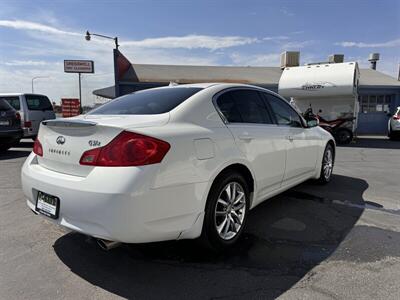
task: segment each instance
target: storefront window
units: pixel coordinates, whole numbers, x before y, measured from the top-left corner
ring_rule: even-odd
[[[390,111],[390,105],[393,95],[361,95],[363,96],[359,96],[360,108],[360,112],[364,113],[377,112],[381,112],[386,113]]]

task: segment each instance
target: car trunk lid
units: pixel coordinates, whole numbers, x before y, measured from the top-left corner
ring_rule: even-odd
[[[130,116],[123,117],[119,116],[97,116],[62,119],[43,121],[39,133],[38,137],[43,149],[43,156],[38,156],[38,163],[45,168],[61,173],[84,177],[88,175],[93,168],[92,166],[80,165],[79,161],[83,153],[88,150],[104,146],[110,142],[120,133],[125,130],[129,130],[134,131],[135,128],[139,128],[151,126],[161,126],[168,122],[169,116],[167,113],[162,115]]]

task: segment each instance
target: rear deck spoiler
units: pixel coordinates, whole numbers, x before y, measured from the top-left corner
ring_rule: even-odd
[[[56,120],[50,120],[42,121],[42,124],[49,127],[62,127],[75,128],[90,127],[95,126],[98,124],[96,122],[81,120],[70,120],[64,119],[60,120],[54,119]]]

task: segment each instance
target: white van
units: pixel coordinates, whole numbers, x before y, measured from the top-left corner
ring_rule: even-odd
[[[9,93],[11,94],[0,93],[0,99],[6,100],[12,107],[20,113],[21,117],[21,126],[23,130],[23,137],[35,139],[37,135],[40,124],[43,120],[54,119],[56,118],[55,114],[53,110],[53,106],[47,96],[38,94],[18,93]]]

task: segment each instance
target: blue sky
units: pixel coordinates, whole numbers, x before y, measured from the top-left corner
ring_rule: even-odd
[[[346,61],[358,61],[362,67],[368,66],[368,53],[381,52],[381,60],[378,64],[378,70],[396,77],[400,60],[400,1],[396,0],[352,0],[244,1],[204,1],[178,0],[100,1],[44,1],[0,0],[0,92],[30,91],[32,76],[49,76],[35,81],[35,91],[47,94],[57,103],[61,97],[77,97],[77,74],[63,74],[63,59],[91,59],[95,61],[96,75],[83,75],[83,103],[92,103],[94,98],[90,91],[112,84],[112,42],[96,39],[89,42],[84,40],[84,33],[87,29],[93,32],[119,36],[122,51],[132,62],[143,63],[272,66],[279,66],[279,54],[285,50],[301,50],[301,64],[326,60],[328,55],[334,53],[344,53]]]

